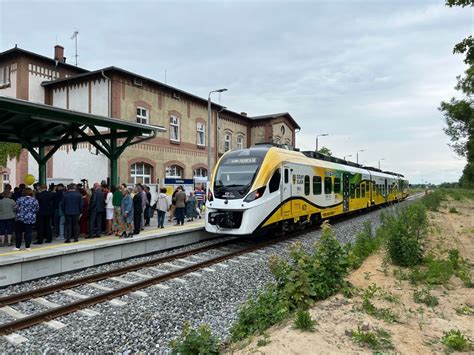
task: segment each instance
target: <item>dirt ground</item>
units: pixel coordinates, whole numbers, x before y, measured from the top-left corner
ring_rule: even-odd
[[[354,286],[365,289],[374,282],[381,289],[371,300],[377,307],[390,308],[398,317],[399,323],[388,323],[370,316],[360,309],[362,302],[362,296],[355,296],[351,299],[339,294],[318,303],[310,310],[311,317],[317,321],[314,332],[303,332],[293,328],[292,320],[268,330],[266,337],[255,337],[245,344],[238,345],[235,354],[334,354],[347,353],[351,354],[372,353],[371,349],[357,345],[350,336],[350,331],[362,326],[371,330],[381,327],[390,333],[394,348],[390,352],[413,354],[445,353],[445,346],[438,341],[446,330],[457,329],[474,340],[474,315],[458,315],[454,309],[466,305],[474,309],[474,288],[465,288],[457,277],[452,277],[446,286],[435,286],[430,293],[439,298],[439,304],[433,308],[414,302],[412,291],[426,287],[423,285],[416,286],[407,281],[401,281],[394,277],[393,270],[398,268],[383,262],[384,256],[382,251],[366,260],[360,268],[349,275],[348,279]],[[428,249],[439,255],[445,255],[448,249],[455,248],[459,250],[461,256],[467,260],[473,277],[474,249],[474,201],[470,200],[457,201],[452,200],[443,203],[440,212],[429,212],[429,220],[430,224]],[[450,207],[455,207],[458,213],[449,213]],[[265,339],[268,345],[261,346]],[[393,302],[386,301],[389,297]]]

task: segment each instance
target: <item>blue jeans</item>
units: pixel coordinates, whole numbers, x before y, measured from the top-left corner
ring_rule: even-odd
[[[158,210],[157,213],[158,227],[164,227],[164,223],[166,212],[164,211]]]
[[[59,215],[59,211],[60,210],[56,209],[54,215],[54,229],[56,238],[63,239],[64,239],[65,234],[64,233],[65,221],[65,217]]]

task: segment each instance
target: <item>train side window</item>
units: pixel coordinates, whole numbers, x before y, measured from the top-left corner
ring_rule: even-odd
[[[360,198],[360,189],[358,186],[355,191],[356,193],[356,199]]]
[[[365,198],[366,189],[366,185],[367,184],[363,183],[361,185],[361,197],[364,198]]]
[[[289,181],[289,173],[288,169],[284,169],[284,182],[286,185]]]
[[[353,198],[351,199],[355,198],[355,184],[351,183],[350,186],[350,198]]]
[[[334,193],[340,193],[341,187],[341,179],[339,177],[335,177],[334,180]]]
[[[324,190],[325,194],[330,194],[332,189],[332,181],[331,177],[325,177],[324,182]]]
[[[310,177],[307,175],[305,175],[304,180],[304,191],[305,195],[309,195],[310,193]]]
[[[320,176],[313,176],[313,194],[316,195],[320,195],[322,191],[322,186],[321,188],[322,182],[322,180]]]
[[[270,178],[269,187],[270,193],[277,191],[280,187],[281,176],[280,169],[277,169],[274,173],[271,179]]]

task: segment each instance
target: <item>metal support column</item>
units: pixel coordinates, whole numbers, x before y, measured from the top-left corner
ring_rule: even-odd
[[[38,149],[38,154],[40,159],[36,162],[38,162],[39,170],[39,174],[38,179],[40,184],[46,184],[46,169],[47,159],[44,159],[45,155],[45,150],[44,146],[40,146]]]
[[[109,156],[110,164],[110,184],[114,186],[118,185],[118,164],[117,145],[117,140],[116,136],[117,130],[115,129],[111,129],[110,148],[110,158]]]

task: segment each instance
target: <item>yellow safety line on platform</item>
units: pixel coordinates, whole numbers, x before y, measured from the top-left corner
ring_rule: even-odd
[[[66,243],[60,244],[55,244],[47,246],[35,248],[28,251],[23,249],[18,251],[12,251],[0,254],[0,256],[4,256],[13,255],[21,253],[28,253],[36,251],[52,249],[59,246],[66,247],[72,247],[79,244],[88,244],[96,242],[98,240],[113,240],[118,238],[114,236],[106,236],[99,239],[96,238],[84,240],[77,242]],[[158,231],[162,232],[166,231],[161,229],[157,228],[155,229],[146,231],[141,235],[148,235]],[[166,230],[173,229],[177,229],[183,226],[173,226],[166,227]],[[187,223],[192,223],[191,221]]]

